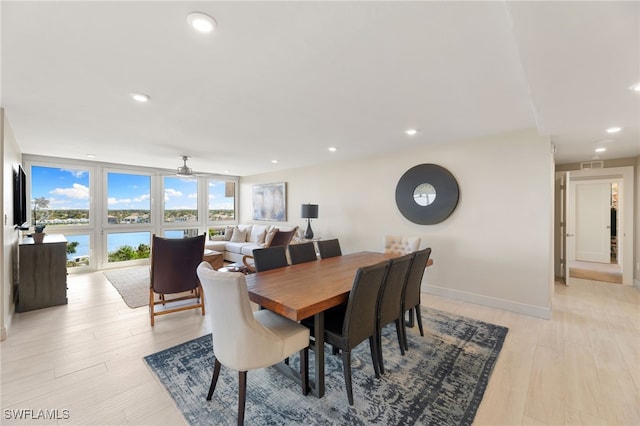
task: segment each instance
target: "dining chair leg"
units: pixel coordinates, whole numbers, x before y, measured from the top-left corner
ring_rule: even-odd
[[[395,322],[397,338],[400,349],[403,356],[405,355],[404,343],[404,339],[402,331],[402,324],[401,318],[397,318]]]
[[[403,343],[406,352],[407,350],[408,352],[409,347],[408,349],[407,330],[407,325],[405,321],[404,320],[404,312],[403,315],[401,322],[402,327]]]
[[[349,405],[353,405],[354,404],[352,388],[351,371],[351,355],[350,351],[342,350],[343,368],[343,373],[345,378],[345,382],[348,399]]]
[[[203,317],[205,314],[204,293],[201,283],[198,287],[198,298],[199,302],[201,305],[201,310]]]
[[[207,395],[206,400],[210,401],[214,392],[216,386],[220,371],[221,367],[221,363],[216,359],[215,360],[214,369],[212,379],[209,390]]]
[[[307,347],[300,351],[300,371],[302,386],[302,391],[303,395],[307,395],[309,390],[308,379],[309,375],[308,374],[308,347]]]
[[[247,371],[239,371],[239,388],[238,411],[238,425],[240,426],[244,424],[245,405],[246,399],[246,391]]]
[[[422,336],[424,336],[423,325],[422,326],[421,310],[420,305],[417,305],[415,308],[416,319],[417,321],[421,337]]]
[[[408,327],[413,328],[415,324],[414,323],[414,316],[413,309],[409,309],[408,314],[409,312],[409,317],[407,322],[406,323],[406,324]]]
[[[384,366],[384,362],[382,352],[381,334],[381,330],[377,330],[374,338],[375,342],[376,350],[376,357],[374,365],[374,371],[376,371],[376,378],[379,378],[379,375],[384,375],[385,373]],[[377,369],[376,367],[377,362]]]
[[[155,306],[154,301],[154,293],[152,289],[150,287],[149,305],[151,326],[153,327],[155,322],[155,318],[154,307]]]
[[[380,362],[379,354],[380,346],[380,340],[377,339],[377,334],[372,335],[374,336],[369,337],[369,342],[373,365],[376,379],[380,377],[380,372],[379,368]]]

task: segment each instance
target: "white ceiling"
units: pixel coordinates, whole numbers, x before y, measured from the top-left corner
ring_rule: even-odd
[[[93,153],[98,161],[173,169],[182,164],[179,156],[190,155],[193,170],[243,176],[429,144],[452,143],[464,139],[529,128],[549,136],[557,147],[557,164],[591,160],[599,140],[610,139],[600,159],[640,156],[640,94],[628,89],[640,80],[640,3],[636,2],[167,2],[56,2],[3,1],[0,5],[2,29],[1,102],[23,153],[82,159]],[[209,36],[192,31],[185,19],[191,11],[205,12],[217,20],[217,30]],[[128,95],[139,91],[152,97],[147,104],[135,104]],[[604,130],[612,125],[624,127],[618,134],[608,135]],[[403,133],[409,126],[421,130],[412,138]],[[328,146],[337,146],[338,152],[328,153]]]

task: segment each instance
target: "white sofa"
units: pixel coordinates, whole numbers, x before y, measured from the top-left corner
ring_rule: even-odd
[[[268,247],[273,237],[278,230],[285,231],[291,231],[295,226],[283,225],[240,224],[242,225],[230,226],[225,227],[224,235],[219,235],[211,237],[205,244],[206,249],[218,251],[224,253],[224,260],[230,262],[241,263],[244,255],[251,255],[254,249],[259,248]]]

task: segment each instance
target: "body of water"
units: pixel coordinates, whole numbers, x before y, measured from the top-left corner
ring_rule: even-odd
[[[132,233],[112,233],[107,235],[107,248],[108,252],[112,252],[116,251],[121,247],[127,245],[136,248],[141,244],[151,245],[151,232],[134,232]],[[71,254],[67,254],[67,260],[73,260],[79,257],[86,257],[90,255],[90,239],[89,235],[66,235],[67,242],[79,242],[75,253]],[[172,230],[164,232],[164,236],[168,238],[183,238],[183,230]]]

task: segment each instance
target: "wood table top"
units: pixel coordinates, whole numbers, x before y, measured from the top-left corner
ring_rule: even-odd
[[[250,299],[265,308],[296,321],[313,316],[317,313],[347,301],[357,269],[361,267],[375,264],[395,257],[394,255],[374,252],[359,252],[351,254],[324,259],[256,273],[246,276]]]

